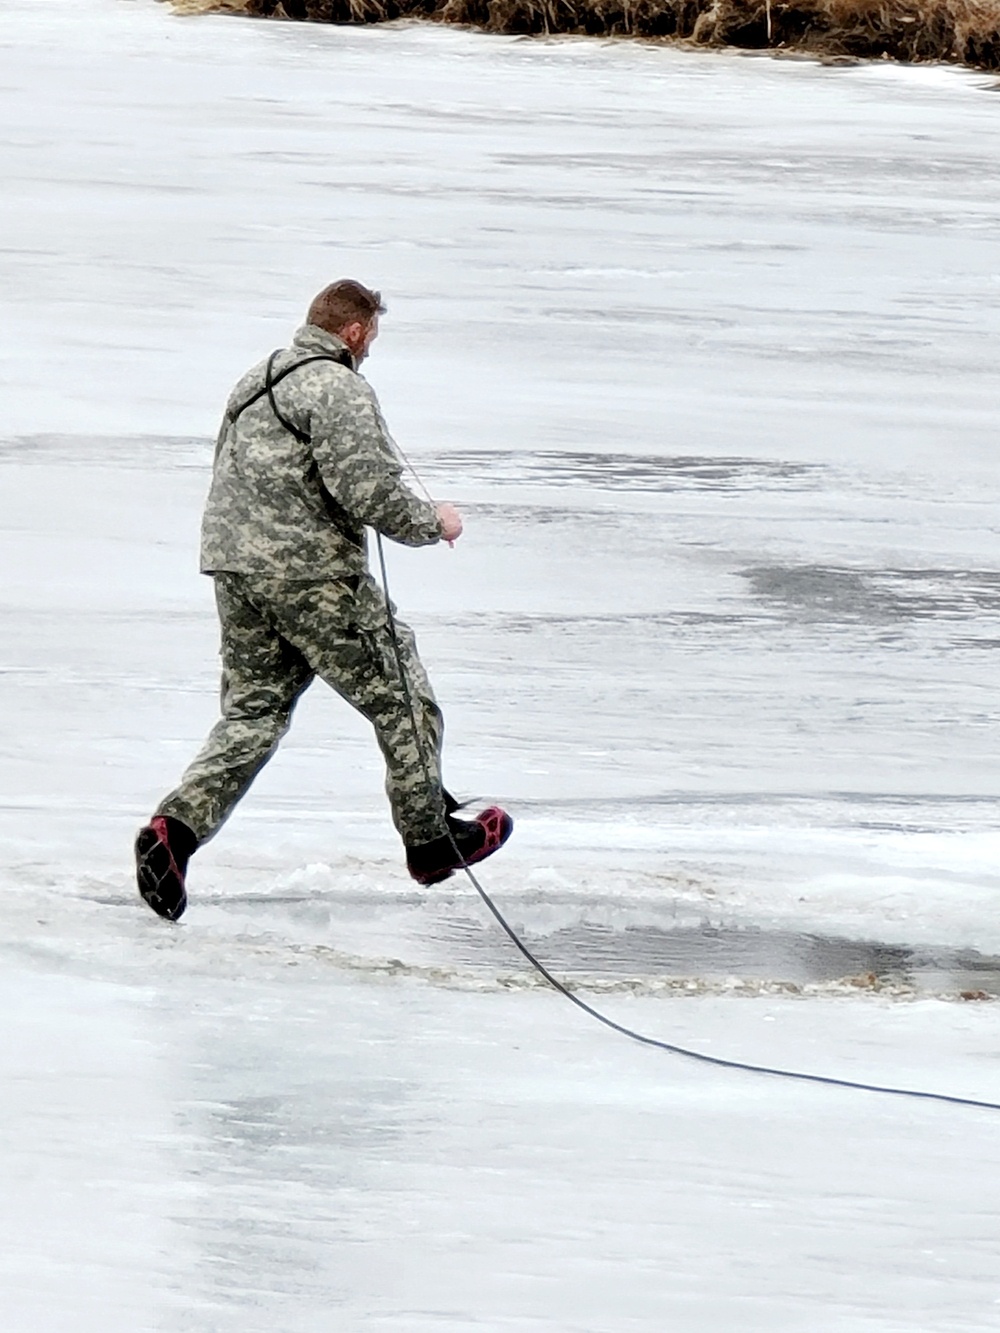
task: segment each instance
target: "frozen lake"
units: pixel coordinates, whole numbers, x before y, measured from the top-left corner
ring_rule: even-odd
[[[315,289],[347,273],[382,288],[391,310],[367,371],[396,434],[433,491],[464,509],[469,529],[455,551],[393,552],[393,594],[417,632],[448,719],[448,785],[510,804],[518,832],[482,878],[527,937],[621,1021],[713,1054],[1000,1099],[997,1007],[955,1002],[960,990],[1000,990],[997,649],[1000,644],[999,486],[994,456],[1000,281],[1000,153],[993,81],[953,69],[846,68],[581,41],[533,42],[417,27],[352,30],[218,18],[179,21],[153,0],[6,0],[0,34],[0,301],[3,768],[0,778],[0,937],[4,961],[3,1325],[13,1333],[322,1333],[335,1328],[592,1333],[680,1330],[995,1330],[1000,1315],[995,1117],[707,1072],[619,1042],[534,984],[467,888],[418,891],[401,871],[374,749],[362,724],[314,688],[281,752],[227,828],[193,863],[189,916],[169,929],[134,897],[130,837],[196,747],[216,712],[216,635],[208,582],[196,575],[197,530],[217,416],[234,377],[291,333]]]

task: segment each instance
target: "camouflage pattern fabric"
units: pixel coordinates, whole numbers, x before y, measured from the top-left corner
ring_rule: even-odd
[[[184,821],[202,842],[216,833],[287,730],[296,701],[316,675],[329,684],[372,723],[387,766],[386,786],[395,824],[406,845],[418,845],[447,833],[440,768],[443,722],[409,628],[396,621],[397,637],[422,742],[417,743],[388,626],[384,596],[367,574],[341,581],[290,579],[259,574],[220,572],[214,578],[222,635],[222,716],[176,790],[162,801],[156,813]]]
[[[252,369],[239,382],[231,395],[218,437],[212,482],[202,526],[201,569],[208,574],[220,571],[267,574],[287,580],[341,579],[366,573],[366,552],[357,532],[366,525],[405,545],[420,546],[440,541],[441,531],[435,507],[414,494],[401,482],[402,466],[371,387],[356,371],[348,348],[338,337],[306,324],[273,362],[275,404],[292,431],[276,417],[264,388],[266,361]],[[319,354],[337,359],[312,361],[282,378],[288,368]]]

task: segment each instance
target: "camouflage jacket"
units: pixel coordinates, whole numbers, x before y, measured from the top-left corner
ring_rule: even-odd
[[[212,482],[202,525],[201,571],[261,572],[294,580],[339,579],[364,572],[368,568],[363,529],[369,525],[391,539],[416,547],[438,541],[442,533],[434,505],[417,497],[401,480],[402,468],[371,387],[356,371],[350,352],[339,338],[309,324],[298,330],[291,346],[253,368],[238,382],[229,399],[217,441]],[[266,388],[270,368],[271,396]]]

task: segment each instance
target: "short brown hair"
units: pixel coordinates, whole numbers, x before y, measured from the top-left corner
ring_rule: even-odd
[[[378,315],[385,312],[380,292],[370,290],[355,280],[343,279],[330,284],[315,297],[308,310],[307,322],[335,334],[355,321],[367,325]]]

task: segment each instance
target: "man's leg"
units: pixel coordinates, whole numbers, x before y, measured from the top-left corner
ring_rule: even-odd
[[[441,780],[442,717],[417,651],[414,637],[407,626],[397,624],[397,633],[406,684],[404,688],[388,628],[384,599],[370,578],[363,577],[349,584],[329,582],[304,584],[272,580],[257,585],[284,638],[294,644],[313,672],[338,692],[371,722],[386,765],[386,787],[396,828],[407,846],[425,843],[448,834]]]
[[[371,721],[386,763],[386,785],[396,826],[406,847],[407,868],[412,877],[425,884],[439,883],[461,866],[474,864],[497,851],[511,834],[513,823],[505,811],[493,806],[466,822],[448,812],[451,804],[442,787],[440,761],[443,722],[408,626],[395,623],[395,643],[382,593],[368,576],[341,584],[273,585],[267,602],[284,637],[294,643],[314,671]]]
[[[221,630],[222,680],[221,699],[222,715],[176,789],[161,801],[155,814],[178,820],[192,831],[200,844],[212,836],[224,822],[287,731],[295,702],[314,675],[301,653],[281,635],[271,618],[253,598],[251,576],[221,573],[214,578]]]
[[[396,827],[407,846],[422,843],[447,832],[447,824],[443,817],[448,807],[442,781],[443,717],[417,650],[415,637],[409,626],[395,621],[398,658],[386,628],[373,636],[373,654],[384,672],[385,694],[374,694],[371,709],[361,708],[372,724],[386,764],[386,789]]]
[[[387,786],[395,821],[406,847],[407,869],[418,882],[429,885],[443,881],[460,867],[475,864],[497,851],[511,835],[514,821],[500,807],[490,807],[468,822],[451,813],[454,804],[442,787],[440,759],[444,723],[417,651],[415,639],[409,627],[393,619],[391,627],[384,597],[374,583],[367,579],[358,588],[358,615],[374,666],[366,688],[371,691],[379,680],[384,691],[373,696],[371,708],[352,700],[372,721],[387,764]],[[317,674],[339,687],[318,665]],[[417,810],[426,812],[419,820],[414,816]],[[371,608],[369,617],[363,616],[366,605]]]

